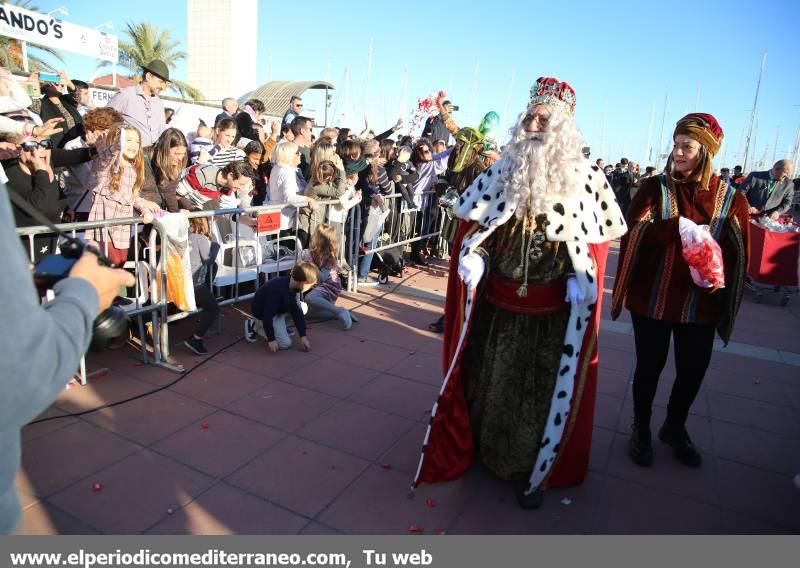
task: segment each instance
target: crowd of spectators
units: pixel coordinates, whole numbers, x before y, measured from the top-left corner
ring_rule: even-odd
[[[170,126],[169,113],[159,95],[169,86],[169,69],[162,61],[153,61],[142,69],[139,84],[119,90],[104,108],[90,108],[87,84],[60,73],[60,82],[41,84],[41,99],[33,100],[7,70],[0,70],[0,139],[2,178],[10,190],[32,204],[52,222],[109,221],[141,215],[147,219],[165,212],[229,209],[257,205],[282,204],[279,232],[283,242],[321,271],[320,291],[312,295],[313,312],[341,320],[346,329],[353,325],[349,315],[334,306],[343,273],[349,273],[348,261],[356,260],[355,275],[360,286],[376,285],[381,281],[370,274],[383,259],[372,251],[390,242],[411,241],[406,259],[423,266],[430,255],[440,256],[436,239],[426,238],[438,230],[438,194],[446,178],[452,138],[444,119],[459,108],[444,100],[442,114],[427,119],[421,137],[394,136],[403,126],[402,120],[377,135],[367,126],[359,133],[350,128],[320,128],[304,112],[303,98],[292,96],[282,117],[266,117],[264,100],[252,99],[240,105],[234,97],[225,98],[213,125],[200,121],[191,133]],[[747,195],[752,212],[777,217],[791,209],[795,186],[790,161],[780,160],[770,171],[745,174],[740,166],[720,169],[719,177]],[[639,165],[624,158],[613,166],[598,158],[596,165],[604,171],[624,211],[643,179],[660,174],[652,165],[640,171]],[[133,258],[138,236],[127,225],[87,231],[86,236],[98,242],[115,267]],[[235,227],[230,216],[217,215],[203,227],[194,222],[190,242],[196,271],[207,269],[209,253],[196,254],[195,248],[207,249],[201,239],[224,244]],[[31,258],[37,261],[56,250],[54,236],[36,235]],[[202,336],[207,326],[204,322],[186,343],[194,351],[203,353]],[[18,227],[37,223],[16,206],[13,210]],[[242,224],[255,227],[255,219],[241,215]],[[205,310],[216,313],[202,293]],[[344,253],[351,248],[359,252],[354,259]],[[348,243],[351,234],[360,235],[359,242]],[[355,219],[361,219],[356,231],[351,226]]]
[[[334,305],[342,284],[339,274],[350,270],[345,255],[353,208],[360,207],[362,233],[373,209],[386,211],[385,198],[397,188],[387,175],[387,164],[397,164],[396,143],[389,137],[403,126],[401,121],[377,136],[367,127],[358,135],[353,129],[318,128],[311,117],[303,115],[303,100],[294,95],[284,116],[271,120],[264,115],[264,102],[254,98],[241,105],[233,98],[224,98],[214,124],[199,122],[191,133],[172,127],[171,113],[159,95],[169,86],[169,69],[162,61],[153,61],[142,69],[138,84],[118,90],[105,107],[93,108],[89,102],[88,85],[61,73],[59,83],[40,83],[42,98],[30,97],[10,72],[0,69],[0,177],[9,191],[22,197],[54,223],[116,220],[142,216],[146,222],[169,212],[229,209],[254,205],[282,204],[279,236],[296,238],[298,258],[305,258],[321,271],[320,286],[310,297],[313,315],[339,319],[347,330],[353,323],[349,312]],[[204,221],[192,220],[189,247],[198,303],[204,315],[186,345],[195,353],[206,353],[201,339],[217,313],[216,300],[203,291],[213,280],[216,246],[229,241],[234,228],[230,216],[217,215]],[[115,267],[123,267],[140,252],[150,230],[135,234],[129,224],[86,230]],[[371,285],[378,281],[369,277],[371,253],[384,229],[380,225],[368,243],[359,243],[361,283]],[[34,237],[31,258],[35,262],[58,250],[55,237],[48,234]],[[11,207],[18,228],[39,224],[20,208]],[[403,188],[421,204],[423,191],[430,188],[429,179],[426,184]],[[242,214],[243,224],[254,226],[256,220]],[[411,141],[406,138],[403,151],[408,155]],[[26,82],[38,81],[35,73]],[[402,179],[410,179],[404,169]]]

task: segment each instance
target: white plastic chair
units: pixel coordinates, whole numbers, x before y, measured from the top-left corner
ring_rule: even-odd
[[[298,262],[303,250],[300,240],[294,236],[287,236],[269,240],[267,236],[261,236],[257,242],[259,243],[259,257],[261,261],[258,266],[258,272],[268,277],[272,274],[276,275],[284,271],[290,270]],[[294,254],[288,255],[282,258],[278,258],[274,260],[264,260],[264,251],[268,245],[274,247],[279,247],[283,243],[292,243],[294,248]]]

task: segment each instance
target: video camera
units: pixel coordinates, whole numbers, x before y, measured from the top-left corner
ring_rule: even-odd
[[[52,289],[56,283],[69,276],[69,272],[86,249],[98,257],[98,263],[103,266],[112,267],[111,262],[96,247],[87,245],[77,238],[62,239],[59,245],[62,254],[49,255],[35,264],[34,281],[37,288],[41,291]],[[128,329],[127,315],[123,309],[118,306],[112,306],[99,314],[94,321],[92,339],[89,348],[93,351],[100,351],[106,348],[109,341],[124,334]]]

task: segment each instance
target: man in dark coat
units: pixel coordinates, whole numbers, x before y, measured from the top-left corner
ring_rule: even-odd
[[[777,161],[771,170],[750,173],[738,189],[747,197],[750,208],[750,213],[768,215],[774,219],[790,210],[792,203],[794,188],[791,178],[793,167],[791,161],[786,159]]]

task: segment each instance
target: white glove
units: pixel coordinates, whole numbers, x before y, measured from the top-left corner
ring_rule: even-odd
[[[568,278],[566,284],[567,290],[567,294],[564,301],[570,302],[573,306],[577,306],[585,301],[585,297],[576,278],[574,276]]]
[[[224,209],[231,209],[239,207],[240,200],[236,197],[232,195],[226,195],[222,194],[219,200],[220,206]]]
[[[684,217],[679,217],[679,233],[684,244],[684,246],[689,246],[695,243],[703,240],[702,231],[701,227],[692,221]]]
[[[467,287],[471,289],[476,288],[482,277],[485,270],[485,264],[483,259],[478,253],[470,253],[462,258],[459,263],[458,272],[461,278]]]

